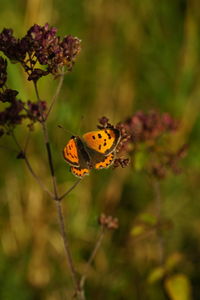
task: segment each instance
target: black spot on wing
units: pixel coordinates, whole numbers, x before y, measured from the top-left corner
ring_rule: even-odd
[[[111,139],[111,135],[106,129],[105,132],[107,135],[109,139]]]

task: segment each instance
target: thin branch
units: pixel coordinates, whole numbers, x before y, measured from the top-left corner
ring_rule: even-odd
[[[13,132],[12,135],[12,136],[15,143],[19,149],[22,154],[23,154],[23,158],[28,168],[28,169],[37,182],[43,190],[49,194],[49,196],[53,198],[54,196],[47,188],[43,183],[41,180],[34,171],[26,155],[23,151],[23,150],[16,137]]]
[[[63,84],[64,78],[64,74],[62,74],[58,77],[60,77],[59,80],[59,82],[55,93],[53,97],[50,105],[45,117],[45,120],[47,120],[52,109],[59,95],[61,88]]]
[[[69,268],[71,277],[73,282],[76,294],[76,298],[80,300],[84,300],[84,294],[83,290],[80,289],[79,281],[73,262],[71,252],[69,246],[69,239],[65,226],[64,218],[60,198],[58,192],[57,182],[54,170],[54,168],[51,150],[49,139],[48,132],[46,125],[46,121],[44,117],[43,113],[40,108],[40,112],[42,120],[41,122],[44,138],[47,154],[48,162],[52,179],[53,187],[54,191],[54,195],[53,199],[55,200],[56,204],[59,223],[62,238],[64,243],[64,247],[66,255],[67,264]],[[41,101],[38,90],[37,84],[38,83],[34,82],[34,85],[37,98],[38,102],[40,102]],[[70,191],[72,190],[71,188]]]
[[[33,170],[31,165],[30,164],[29,160],[27,158],[26,153],[24,159],[27,166],[30,172],[35,179],[41,187],[42,189],[48,193],[51,198],[55,197],[54,196],[47,188],[42,182],[40,179]]]
[[[63,239],[65,252],[66,254],[66,260],[68,267],[69,268],[72,280],[75,287],[75,297],[79,300],[85,300],[84,292],[85,291],[81,288],[79,279],[75,268],[74,265],[70,249],[69,244],[69,238],[66,229],[66,225],[64,219],[63,209],[62,206],[61,201],[57,200],[55,201],[56,205],[58,217],[59,227],[60,225],[61,234]]]
[[[76,273],[76,271],[73,264],[72,259],[71,253],[69,247],[69,243],[67,238],[66,227],[64,219],[62,206],[60,200],[59,202],[57,199],[56,204],[58,215],[58,219],[60,226],[65,248],[67,256],[67,263],[71,272],[72,277],[74,285],[77,286]]]
[[[105,227],[101,226],[101,230],[98,237],[93,250],[88,260],[85,271],[84,275],[81,278],[80,283],[80,287],[83,289],[88,273],[90,267],[100,247],[102,243],[105,233]]]
[[[78,179],[64,194],[60,196],[58,200],[60,201],[68,195],[81,181],[83,179]]]
[[[49,139],[48,132],[45,121],[43,113],[40,109],[40,112],[42,120],[41,123],[44,137],[47,154],[49,166],[50,167],[50,171],[52,179],[53,186],[54,192],[55,197],[53,198],[56,200],[60,199],[59,198],[58,192],[57,183],[54,170],[52,155],[51,150]],[[37,98],[38,102],[42,101],[41,100],[39,94],[38,88],[37,86],[37,82],[34,81],[34,85]],[[40,104],[39,107],[40,108]]]
[[[59,198],[57,184],[57,182],[54,170],[52,155],[51,150],[48,134],[48,133],[45,122],[42,122],[42,127],[44,135],[44,137],[47,153],[49,165],[52,179],[53,186],[55,198],[55,200],[58,200]]]
[[[33,81],[36,94],[37,100],[38,102],[42,102],[41,101],[39,94],[37,83],[37,81]],[[45,119],[43,113],[43,112],[40,105],[38,106],[40,114],[42,119],[41,123],[44,123]]]

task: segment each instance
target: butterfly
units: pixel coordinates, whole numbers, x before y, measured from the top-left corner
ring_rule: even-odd
[[[89,175],[91,169],[97,169],[108,168],[113,163],[115,156],[115,151],[120,139],[120,130],[113,128],[106,128],[103,129],[86,133],[81,138],[78,136],[72,136],[64,148],[63,152],[64,158],[71,167],[71,171],[76,177],[82,178],[86,175]]]

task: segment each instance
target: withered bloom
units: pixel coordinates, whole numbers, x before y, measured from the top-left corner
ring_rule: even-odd
[[[129,138],[123,145],[126,152],[132,151],[132,156],[134,148],[134,155],[139,151],[143,151],[148,158],[144,164],[144,169],[151,175],[159,179],[165,178],[169,170],[176,174],[180,172],[180,168],[178,164],[181,158],[183,158],[186,153],[187,148],[185,145],[176,151],[170,151],[167,136],[166,134],[172,133],[179,129],[179,125],[178,121],[173,118],[167,113],[160,114],[159,112],[155,111],[151,111],[146,113],[139,111],[129,118],[124,122],[119,123],[118,126],[122,132],[129,134]],[[115,162],[120,165],[120,160]],[[140,145],[144,145],[141,148]],[[132,147],[128,146],[132,145]]]
[[[26,49],[20,39],[16,39],[13,35],[13,30],[11,29],[7,29],[5,28],[0,34],[0,51],[1,51],[13,62],[23,62],[25,58],[26,54]]]
[[[121,137],[116,149],[116,157],[113,164],[114,168],[121,166],[123,168],[129,165],[130,159],[126,157],[124,158],[121,156],[129,154],[134,162],[138,152],[143,152],[144,156],[149,158],[145,159],[142,168],[146,170],[147,173],[159,179],[165,178],[169,170],[176,174],[178,174],[181,170],[179,166],[179,162],[187,154],[187,146],[184,145],[176,151],[170,151],[167,137],[167,133],[169,134],[175,132],[179,127],[179,123],[167,113],[161,113],[152,110],[146,113],[141,111],[137,112],[126,120],[117,124],[116,126],[109,124],[109,118],[103,117],[99,120],[100,124],[99,129],[111,127],[116,128],[120,131]]]
[[[24,105],[24,103],[16,98],[13,97],[11,102],[10,100],[7,101],[4,97],[4,101],[1,102],[10,102],[8,107],[5,108],[5,110],[0,112],[0,125],[8,128],[9,127],[15,127],[15,125],[20,124],[25,116],[23,113]],[[3,98],[2,94],[0,97],[1,98]]]
[[[27,33],[22,39],[18,39],[13,36],[13,31],[10,29],[5,29],[1,32],[0,37],[0,50],[13,62],[17,62],[21,63],[28,75],[28,80],[37,81],[40,77],[48,75],[50,73],[57,77],[62,71],[62,68],[65,67],[67,71],[71,71],[73,66],[75,62],[76,57],[80,51],[80,40],[77,38],[70,35],[66,36],[62,39],[56,35],[58,30],[54,27],[50,27],[49,24],[45,24],[45,26],[41,26],[36,24],[29,29]],[[38,61],[41,66],[46,66],[46,70],[38,65]]]
[[[70,35],[66,36],[62,39],[57,35],[57,29],[46,24],[42,26],[35,24],[28,30],[26,35],[20,39],[15,37],[12,29],[3,29],[0,35],[0,49],[9,60],[13,63],[20,63],[24,69],[28,76],[28,80],[36,82],[40,78],[51,73],[55,78],[65,71],[71,71],[77,56],[80,51],[80,40],[77,38]],[[29,129],[33,129],[34,122],[42,122],[42,115],[44,118],[47,107],[46,101],[39,101],[35,103],[31,101],[23,102],[18,97],[18,91],[7,88],[6,84],[7,78],[7,60],[6,60],[0,56],[0,102],[5,103],[1,107],[2,111],[0,113],[0,137],[4,134],[12,132],[16,125],[21,124],[22,120],[26,119],[30,121],[28,125]]]
[[[99,224],[105,228],[110,230],[114,230],[118,228],[119,226],[119,222],[118,218],[115,218],[109,215],[110,216],[103,214],[105,213],[102,213],[99,218]]]
[[[163,133],[173,131],[177,129],[178,127],[178,122],[171,117],[168,113],[160,114],[161,113],[155,111],[151,111],[146,113],[139,111],[129,118],[124,122],[120,123],[121,127],[125,128],[127,132],[131,135],[131,140],[135,142],[144,142],[148,140],[153,140],[157,138],[163,134]]]
[[[40,101],[36,103],[29,100],[27,103],[27,114],[28,118],[34,122],[43,120],[42,119],[41,113],[44,117],[44,114],[47,108],[47,104],[46,101]]]

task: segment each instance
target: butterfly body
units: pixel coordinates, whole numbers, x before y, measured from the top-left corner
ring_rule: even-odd
[[[84,134],[82,138],[78,136],[72,136],[68,143],[66,145],[63,152],[65,160],[70,164],[72,173],[76,176],[81,177],[88,175],[91,169],[95,169],[108,168],[112,163],[114,159],[114,154],[115,150],[120,138],[120,134],[119,130],[111,128],[113,129],[104,129],[96,131],[92,131]]]

